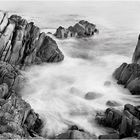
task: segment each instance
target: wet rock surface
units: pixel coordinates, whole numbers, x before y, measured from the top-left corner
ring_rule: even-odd
[[[135,63],[130,64],[124,63],[118,68],[117,68],[113,74],[113,76],[117,81],[118,84],[120,84],[124,85],[125,88],[129,89],[129,91],[133,94],[140,95],[140,85],[139,87],[140,79],[139,81],[140,73],[140,65]]]
[[[117,106],[121,106],[121,104],[120,103],[113,100],[110,100],[106,102],[106,105],[109,106],[113,107]]]
[[[114,134],[109,134],[104,136],[104,135],[99,136],[99,138],[112,139],[132,137],[138,137],[138,136],[140,132],[140,114],[139,114],[140,112],[138,108],[139,108],[138,106],[134,106],[129,104],[126,104],[123,110],[119,110],[112,108],[107,108],[105,112],[100,114],[100,113],[97,114],[95,120],[96,118],[97,123],[104,126],[113,128],[117,132]]]
[[[58,135],[57,137],[56,135],[56,139],[96,139],[98,138],[94,135],[88,134],[90,133],[83,131],[85,130],[80,129],[76,126],[71,126],[73,127],[70,127],[67,131],[63,133]]]
[[[36,26],[33,22],[28,23],[27,20],[26,20],[21,17],[17,15],[13,15],[9,17],[8,18],[8,14],[3,12],[4,11],[0,11],[1,16],[0,22],[1,20],[0,27],[1,32],[0,39],[0,59],[1,61],[5,61],[9,63],[17,66],[22,67],[28,66],[32,64],[36,64],[44,62],[58,62],[63,60],[64,59],[64,55],[62,53],[59,49],[55,41],[44,33],[40,33],[40,28]]]
[[[62,39],[72,37],[82,38],[86,37],[90,37],[94,35],[94,34],[98,32],[97,27],[96,29],[96,25],[84,20],[82,20],[80,21],[73,26],[68,27],[67,29],[61,26],[57,29],[55,34],[53,35],[56,37],[60,39]]]
[[[99,93],[91,92],[89,92],[85,94],[84,98],[88,100],[92,100],[98,98],[100,98],[102,95]]]
[[[56,42],[50,37],[45,34],[40,32],[40,28],[36,26],[33,22],[28,23],[27,21],[21,17],[16,15],[8,16],[8,13],[0,11],[0,65],[0,139],[9,139],[32,138],[41,138],[41,130],[43,126],[43,121],[40,119],[39,114],[35,113],[31,106],[27,102],[23,100],[20,94],[20,91],[24,85],[24,83],[26,80],[24,76],[21,73],[20,69],[24,69],[24,68],[33,64],[38,64],[46,62],[59,62],[63,60],[64,56],[58,47]]]
[[[140,67],[139,63],[140,51],[140,35],[139,35],[137,44],[135,50],[133,54],[132,63],[130,64],[124,63],[114,71],[113,76],[117,81],[118,85],[119,84],[125,85],[123,86],[128,89],[132,94],[136,95],[140,95]]]
[[[17,69],[13,66],[5,62],[2,62],[1,60],[0,65],[0,138],[8,138],[6,139],[13,138],[28,138],[35,137],[38,135],[39,135],[43,123],[39,117],[39,115],[34,112],[31,107],[28,103],[24,101],[17,91],[19,91],[16,89],[20,88],[20,78],[23,78],[19,70]]]

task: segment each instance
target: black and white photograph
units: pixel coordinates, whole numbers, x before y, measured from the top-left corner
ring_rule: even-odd
[[[128,0],[4,0],[0,0],[0,139],[63,139],[79,139],[83,140],[114,139],[131,139],[135,140],[140,139],[140,1]]]

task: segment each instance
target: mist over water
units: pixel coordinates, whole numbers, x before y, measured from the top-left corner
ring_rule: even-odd
[[[64,131],[72,124],[76,124],[85,130],[97,135],[106,133],[105,129],[101,128],[94,122],[94,118],[97,112],[103,111],[107,108],[106,101],[113,100],[120,104],[120,108],[127,103],[137,104],[138,100],[137,96],[131,95],[128,90],[116,84],[112,76],[113,71],[124,62],[131,62],[132,54],[135,48],[140,27],[140,7],[139,9],[140,2],[104,2],[86,1],[56,2],[52,2],[16,2],[15,5],[6,6],[6,3],[0,6],[3,10],[8,9],[12,13],[17,13],[27,18],[32,21],[33,20],[38,26],[42,27],[42,31],[48,32],[49,31],[54,32],[57,27],[61,25],[66,27],[74,24],[81,19],[85,19],[96,24],[100,33],[91,38],[81,39],[74,39],[74,38],[63,40],[59,40],[54,38],[65,57],[64,61],[56,64],[43,64],[39,66],[33,66],[29,68],[23,73],[27,79],[25,87],[21,92],[23,97],[42,118],[45,124],[42,134],[52,136],[60,133]],[[85,97],[87,92],[94,92],[94,99],[90,100]]]

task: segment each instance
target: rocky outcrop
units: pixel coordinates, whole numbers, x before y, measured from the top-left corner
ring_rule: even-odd
[[[113,108],[109,108],[103,113],[98,113],[96,116],[96,120],[98,123],[99,124],[104,126],[113,128],[115,130],[114,133],[106,135],[103,135],[99,136],[99,138],[104,139],[116,139],[130,137],[139,137],[140,133],[140,110],[139,106],[135,106],[128,104],[126,104],[123,110],[117,110]]]
[[[55,34],[53,35],[56,36],[58,38],[62,39],[72,37],[82,38],[85,37],[90,37],[94,35],[94,33],[96,33],[99,31],[96,29],[96,25],[84,20],[82,20],[80,21],[73,26],[68,27],[67,29],[61,26],[57,29]]]
[[[117,81],[118,84],[120,84],[124,85],[125,88],[129,89],[129,90],[132,94],[139,95],[140,95],[140,67],[139,63],[140,49],[140,36],[139,36],[137,45],[133,55],[132,63],[130,64],[124,63],[118,68],[117,68],[113,74],[113,76]]]
[[[23,68],[32,64],[39,64],[45,62],[58,62],[63,60],[64,56],[58,47],[56,42],[52,38],[48,36],[44,33],[41,33],[39,28],[32,22],[28,23],[26,20],[19,16],[15,15],[8,17],[8,14],[6,12],[0,11],[0,139],[4,139],[35,138],[40,138],[41,130],[43,123],[38,114],[34,112],[30,105],[21,98],[19,92],[24,85],[26,79],[22,75],[19,69]]]
[[[39,27],[38,27],[32,22],[28,23],[27,20],[26,20],[21,17],[16,15],[12,15],[12,16],[8,18],[8,14],[1,11],[0,12],[0,59],[1,61],[5,61],[13,65],[19,66],[20,68],[24,66],[27,66],[32,64],[36,64],[44,62],[57,62],[61,61],[65,58],[64,57],[62,53],[59,49],[56,43],[52,38],[48,37],[45,33],[41,33]]]
[[[20,89],[22,84],[20,83],[24,81],[24,80],[23,76],[21,74],[18,69],[17,69],[13,66],[5,62],[0,62],[0,138],[7,138],[5,139],[12,138],[30,138],[39,136],[42,125],[43,124],[38,114],[37,114],[32,110],[30,105],[22,99],[18,93],[18,89]]]

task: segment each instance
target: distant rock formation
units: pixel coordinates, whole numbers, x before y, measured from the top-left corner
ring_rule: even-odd
[[[0,12],[0,59],[1,61],[5,61],[11,64],[22,67],[24,66],[28,66],[32,64],[36,64],[44,62],[58,62],[64,59],[64,55],[62,53],[59,49],[55,41],[44,33],[45,32],[41,33],[39,27],[35,26],[33,22],[28,23],[26,20],[21,17],[16,15],[12,15],[12,16],[8,18],[8,14],[1,11]]]
[[[98,32],[98,28],[97,30],[96,25],[84,20],[82,20],[80,21],[73,26],[71,26],[66,29],[64,27],[60,26],[56,31],[54,35],[55,37],[56,35],[56,38],[62,39],[72,37],[82,38],[85,37],[90,37],[94,35],[94,33],[97,33]]]

